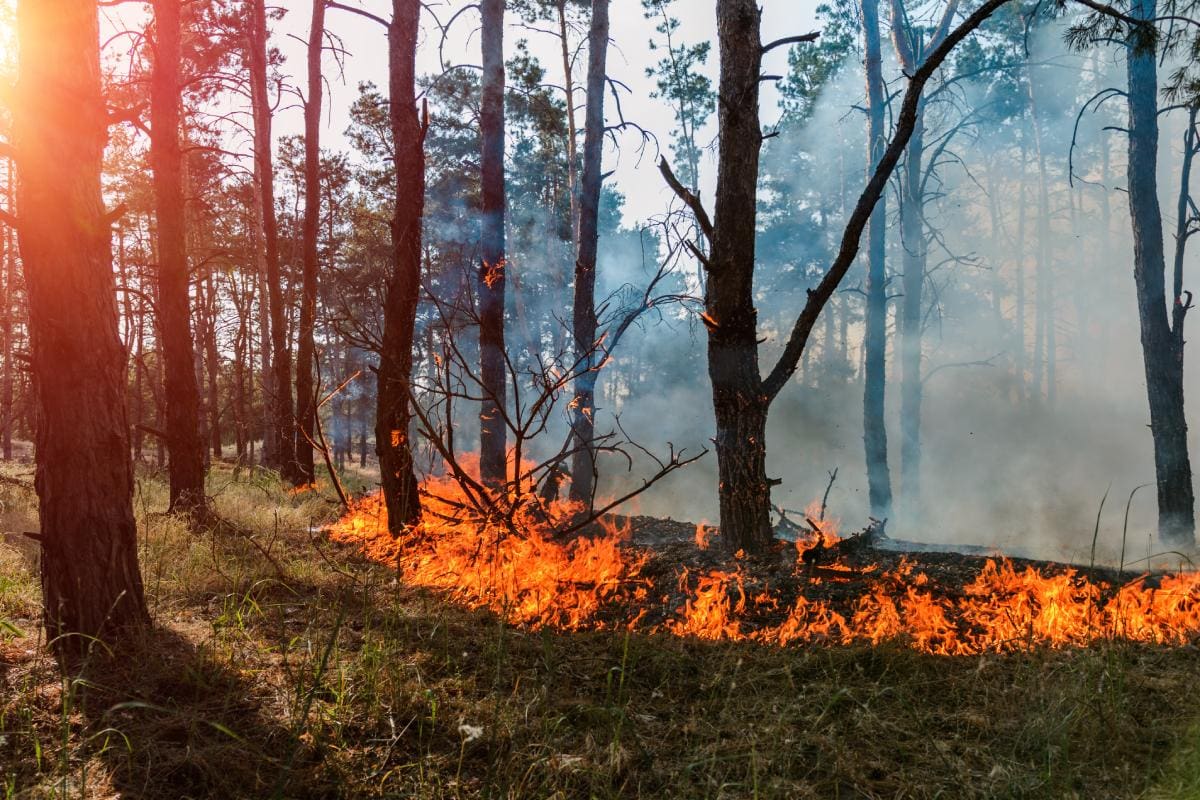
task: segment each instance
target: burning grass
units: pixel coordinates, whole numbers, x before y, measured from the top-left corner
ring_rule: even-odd
[[[620,626],[628,609],[611,596],[579,632],[501,624],[497,614],[443,601],[444,594],[396,581],[395,571],[361,557],[357,545],[330,545],[311,533],[310,524],[334,520],[328,496],[291,496],[266,476],[234,475],[222,467],[209,482],[222,513],[252,531],[256,543],[225,531],[195,536],[163,514],[167,491],[155,475],[142,476],[138,507],[143,565],[158,628],[112,663],[93,665],[86,676],[60,676],[41,650],[36,628],[36,574],[22,554],[2,563],[11,580],[0,601],[23,635],[0,634],[0,797],[383,798],[831,798],[1195,797],[1200,781],[1200,710],[1194,697],[1200,669],[1195,649],[1105,640],[1086,648],[1042,648],[955,658],[931,656],[895,642],[780,648],[751,641],[646,634],[673,616],[681,602],[676,561],[691,553],[688,588],[715,569],[735,570],[714,549],[697,550],[692,527],[635,519],[622,521],[623,549],[657,542],[658,555],[621,580],[622,594],[649,583],[671,588],[669,601],[648,593],[638,631]],[[764,573],[782,594],[795,557],[775,565],[741,564],[747,610],[739,631],[755,631]],[[813,562],[824,602],[838,606],[860,587]],[[929,557],[921,563],[938,585],[963,572],[979,573],[975,563]],[[30,502],[18,489],[0,486],[0,501],[19,514]]]
[[[428,508],[422,524],[408,536],[396,541],[387,533],[386,512],[379,496],[366,497],[329,529],[333,539],[358,546],[369,557],[398,569],[404,583],[434,590],[469,608],[487,608],[513,624],[570,631],[615,628],[772,645],[898,642],[932,655],[967,655],[1025,649],[1033,646],[1078,647],[1101,641],[1122,640],[1171,645],[1190,644],[1200,635],[1200,574],[1139,575],[1128,580],[1057,565],[1018,564],[1006,559],[962,559],[963,569],[934,577],[915,556],[886,561],[875,549],[839,537],[836,520],[825,520],[819,502],[807,511],[808,534],[767,563],[738,558],[710,567],[688,566],[692,555],[675,546],[669,555],[630,545],[630,522],[605,521],[590,535],[562,539],[555,531],[568,526],[580,510],[567,503],[523,505],[510,520],[487,520],[472,512],[452,479],[432,478],[426,485]],[[711,530],[702,525],[676,541],[708,553]]]

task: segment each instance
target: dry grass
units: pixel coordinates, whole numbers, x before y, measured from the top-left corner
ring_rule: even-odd
[[[161,512],[166,498],[160,479],[141,477],[137,508],[143,535],[143,567],[157,629],[107,663],[94,662],[81,676],[60,677],[37,647],[35,579],[26,556],[0,544],[0,619],[13,620],[25,636],[0,633],[0,797],[257,798],[393,797],[942,798],[1128,797],[1189,798],[1200,796],[1200,710],[1195,691],[1200,672],[1196,650],[1113,645],[1085,650],[946,660],[893,647],[774,649],[745,644],[713,644],[616,632],[567,635],[510,629],[486,614],[465,612],[396,584],[391,574],[313,536],[308,528],[336,511],[319,493],[291,497],[268,477],[235,476],[222,467],[209,487],[229,527],[197,536]],[[18,488],[0,486],[5,529],[31,529],[33,504]]]

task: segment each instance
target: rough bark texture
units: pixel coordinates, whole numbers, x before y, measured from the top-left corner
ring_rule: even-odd
[[[1162,220],[1156,180],[1158,138],[1156,61],[1154,52],[1129,46],[1127,59],[1129,118],[1127,179],[1134,245],[1134,269],[1155,459],[1159,513],[1159,534],[1164,542],[1174,546],[1188,546],[1194,543],[1194,497],[1184,409],[1182,316],[1173,332],[1168,322]],[[1130,15],[1143,19],[1155,17],[1155,0],[1134,0]],[[1182,297],[1175,297],[1173,306],[1182,302]]]
[[[880,519],[890,517],[892,500],[885,416],[887,324],[886,273],[886,199],[882,196],[870,219],[868,228],[864,373],[864,440],[871,514]],[[879,0],[862,0],[862,12],[868,120],[868,175],[876,168],[885,146],[884,93],[881,63],[881,39],[879,25]]]
[[[121,629],[149,624],[137,559],[136,530],[132,508],[132,470],[125,405],[125,356],[119,337],[110,241],[111,231],[101,196],[101,164],[107,133],[107,114],[101,88],[97,4],[91,0],[21,0],[17,9],[20,75],[14,98],[14,144],[20,154],[19,237],[28,290],[31,368],[38,404],[36,485],[41,522],[42,571],[45,623],[49,639],[60,658],[71,661],[90,649],[93,639],[112,641]]]
[[[572,460],[570,498],[590,504],[594,496],[596,479],[594,441],[595,386],[601,360],[595,346],[598,325],[595,304],[595,294],[599,209],[602,180],[602,159],[604,128],[604,97],[607,74],[606,66],[609,31],[609,0],[594,0],[589,38],[589,56],[582,179],[579,207],[578,248],[575,272],[573,327],[577,363],[588,363],[588,370],[575,380],[573,425],[577,450]]]
[[[180,139],[181,123],[181,0],[154,0],[153,71],[151,89],[151,159],[157,227],[157,318],[164,365],[170,510],[203,517],[206,508],[204,446],[199,430],[200,392],[195,369],[196,355],[191,326],[191,303],[184,198],[183,158]]]
[[[480,125],[481,139],[481,265],[477,284],[478,302],[481,388],[485,397],[480,410],[480,468],[482,480],[491,487],[506,483],[506,428],[504,416],[507,389],[504,334],[506,267],[505,205],[506,201],[504,159],[505,149],[503,31],[506,0],[483,0],[480,4],[481,18],[482,73]]]
[[[296,464],[296,479],[305,484],[315,481],[314,446],[315,438],[316,390],[314,383],[315,347],[314,339],[318,290],[318,237],[320,221],[320,124],[323,90],[321,62],[322,57],[326,0],[313,0],[307,54],[307,95],[304,106],[305,124],[305,155],[304,170],[305,204],[303,224],[303,274],[298,332],[296,371],[296,391],[297,425],[295,442]]]
[[[261,203],[261,217],[265,256],[265,277],[273,376],[267,394],[270,406],[271,437],[276,444],[275,463],[267,465],[277,467],[285,478],[300,484],[295,457],[295,422],[291,388],[291,355],[288,349],[283,289],[274,194],[274,170],[272,150],[272,113],[267,86],[267,37],[265,0],[252,0],[249,43],[250,80],[254,130],[255,171]]]
[[[389,29],[389,114],[395,154],[395,204],[391,226],[392,248],[392,271],[385,291],[383,343],[379,364],[375,436],[390,532],[395,535],[419,520],[421,511],[410,440],[410,397],[414,331],[420,284],[422,227],[425,185],[424,130],[416,108],[415,62],[420,11],[420,0],[392,0],[393,16]]]
[[[721,540],[731,549],[759,553],[771,543],[770,482],[766,475],[765,428],[769,401],[763,388],[758,359],[757,314],[753,298],[757,192],[761,134],[758,111],[761,56],[758,7],[754,0],[718,0],[717,10],[720,53],[719,108],[719,159],[714,216],[705,297],[708,334],[708,361],[716,422],[715,446],[718,461]]]

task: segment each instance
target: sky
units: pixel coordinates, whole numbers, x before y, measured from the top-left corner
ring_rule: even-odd
[[[625,118],[654,133],[666,152],[674,122],[670,107],[653,97],[654,80],[646,76],[645,69],[662,57],[649,49],[649,40],[656,37],[654,21],[645,19],[640,0],[613,0],[611,8],[611,42],[608,60],[610,76],[630,87],[621,99]],[[386,83],[386,39],[383,27],[358,15],[332,8],[326,23],[349,51],[343,75],[339,75],[333,56],[327,53],[324,70],[330,81],[322,143],[326,149],[351,150],[344,133],[349,123],[348,110],[362,81],[370,80],[383,87]],[[616,171],[611,179],[626,198],[626,225],[662,212],[672,199],[657,170],[658,151],[651,145],[639,153],[640,137],[632,131],[621,138],[619,150],[610,143],[606,148],[604,169]],[[285,0],[286,16],[272,28],[272,41],[288,59],[284,70],[296,80],[302,80],[311,5],[305,0]],[[818,30],[815,21],[816,0],[766,0],[763,10],[763,40]],[[680,40],[689,43],[716,39],[715,1],[677,0],[673,12],[681,21]],[[438,45],[440,34],[430,14],[444,21],[465,4],[462,0],[430,0],[424,13],[424,31],[418,56],[418,70],[424,73],[440,72]],[[441,53],[449,64],[479,64],[478,14],[472,11],[459,16]],[[548,81],[562,85],[558,39],[520,26],[513,18],[506,32],[506,52],[513,52],[517,39],[525,38],[548,72]],[[302,113],[298,107],[283,108],[274,129],[277,136],[303,132]],[[767,55],[763,71],[778,74],[787,72],[787,49],[781,48]],[[711,151],[701,169],[701,196],[711,199],[715,157]],[[764,84],[762,111],[765,124],[777,115],[777,97],[771,84]],[[391,6],[384,0],[343,0],[383,17]],[[715,115],[700,136],[701,144],[713,144],[716,134]],[[706,69],[716,85],[717,55],[715,43]],[[587,54],[582,52],[576,71],[576,83],[583,83]],[[610,124],[615,118],[610,94],[605,110]],[[583,124],[582,91],[577,123]]]

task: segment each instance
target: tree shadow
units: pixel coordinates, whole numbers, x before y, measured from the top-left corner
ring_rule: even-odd
[[[112,784],[122,798],[169,798],[327,797],[318,787],[306,787],[301,795],[288,789],[288,772],[305,768],[305,750],[285,721],[272,717],[272,691],[265,681],[255,681],[256,671],[243,668],[171,628],[155,626],[110,656],[94,659],[74,682],[85,733],[84,745],[89,753],[98,754],[108,769]]]

